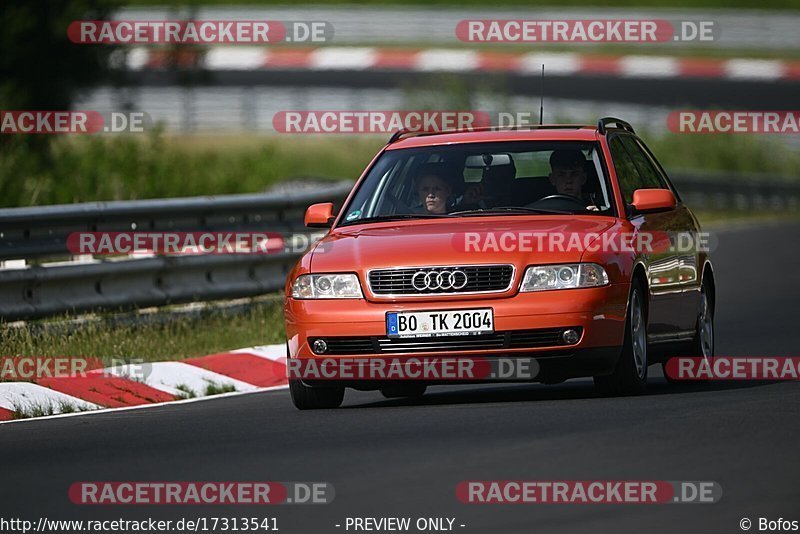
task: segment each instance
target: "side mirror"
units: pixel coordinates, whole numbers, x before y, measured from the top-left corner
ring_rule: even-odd
[[[320,203],[309,206],[305,212],[304,223],[306,227],[317,228],[327,228],[331,227],[335,219],[333,215],[333,204],[329,202],[327,203]]]
[[[675,197],[671,191],[666,189],[639,189],[633,192],[632,207],[635,213],[650,213],[664,211],[668,211],[674,209],[676,205],[676,201]]]

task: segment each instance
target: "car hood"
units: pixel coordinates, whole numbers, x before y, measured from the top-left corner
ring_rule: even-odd
[[[312,252],[311,272],[355,272],[363,275],[368,270],[379,268],[506,263],[515,265],[518,270],[531,264],[579,262],[590,235],[599,235],[614,223],[614,218],[598,216],[517,216],[513,217],[473,217],[448,220],[426,220],[378,223],[337,228],[321,240]],[[583,237],[576,246],[551,247],[546,251],[536,244],[537,236],[553,236],[561,233],[566,239],[575,234]],[[531,240],[527,245],[522,238],[527,236]]]

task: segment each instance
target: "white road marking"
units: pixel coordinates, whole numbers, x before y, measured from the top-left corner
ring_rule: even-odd
[[[479,63],[479,57],[478,53],[471,51],[440,49],[430,49],[417,54],[415,61],[417,69],[423,71],[468,71],[476,69]]]
[[[367,47],[328,47],[315,50],[311,55],[310,60],[310,68],[322,70],[345,70],[354,69],[358,70],[367,69],[374,65],[376,58],[376,49]]]
[[[244,70],[259,69],[265,65],[267,57],[266,51],[262,48],[258,47],[236,46],[222,46],[212,48],[204,55],[204,64],[206,68],[214,70]]]
[[[632,55],[622,57],[620,61],[621,67],[620,71],[625,76],[634,77],[655,78],[674,77],[680,75],[679,62],[676,58],[661,56],[650,56]]]
[[[238,391],[252,391],[258,389],[257,386],[196,366],[180,362],[157,362],[149,363],[119,366],[106,369],[106,372],[115,376],[128,377],[144,376],[142,382],[151,387],[174,395],[183,390],[177,386],[185,387],[192,391],[195,396],[205,396],[207,386],[212,383],[221,386],[231,385]]]
[[[116,412],[149,409],[171,405],[185,404],[239,396],[244,395],[288,389],[288,385],[283,385],[264,388],[260,388],[250,391],[240,391],[202,397],[151,404],[147,404],[117,408],[107,408],[88,411],[47,416],[5,421],[0,421],[0,425],[26,423],[43,420],[104,414]]]
[[[30,409],[37,407],[52,408],[56,413],[60,413],[64,404],[82,410],[97,410],[100,406],[37,384],[25,382],[0,382],[0,407],[13,411],[17,408]]]

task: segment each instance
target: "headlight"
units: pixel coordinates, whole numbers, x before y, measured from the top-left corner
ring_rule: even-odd
[[[363,298],[363,296],[358,278],[355,274],[306,274],[298,277],[294,282],[292,288],[292,297],[299,299],[326,299],[349,298]]]
[[[604,269],[599,265],[591,263],[582,263],[579,264],[532,266],[527,269],[524,276],[521,288],[522,292],[577,288],[602,286],[608,284],[608,276]]]

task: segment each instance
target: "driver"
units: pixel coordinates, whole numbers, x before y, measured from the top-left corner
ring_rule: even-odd
[[[551,168],[551,172],[549,176],[549,180],[556,190],[558,194],[572,196],[586,204],[587,210],[598,211],[597,207],[583,195],[582,189],[587,180],[585,165],[586,160],[581,151],[570,149],[559,149],[552,152],[549,160]]]

